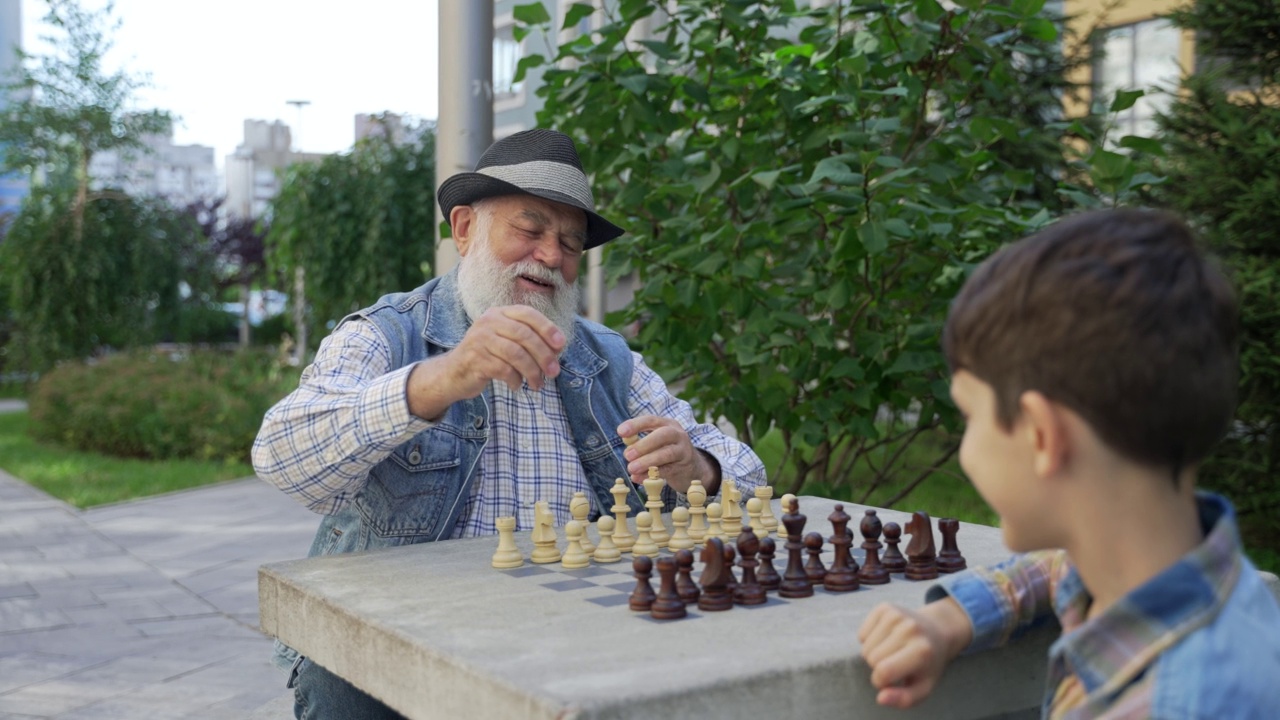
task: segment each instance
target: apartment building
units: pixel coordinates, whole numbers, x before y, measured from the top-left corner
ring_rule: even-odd
[[[220,192],[213,147],[201,145],[175,145],[171,128],[168,133],[143,136],[143,148],[124,150],[107,150],[96,153],[90,163],[89,172],[92,188],[117,188],[133,196],[160,197],[179,207],[198,200],[215,198]]]

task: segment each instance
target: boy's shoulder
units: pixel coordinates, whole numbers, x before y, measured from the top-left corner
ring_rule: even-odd
[[[1152,668],[1151,716],[1165,718],[1255,718],[1272,717],[1276,707],[1280,707],[1280,605],[1260,574],[1246,558],[1240,558],[1240,574],[1219,612],[1210,621],[1188,633],[1163,653]]]

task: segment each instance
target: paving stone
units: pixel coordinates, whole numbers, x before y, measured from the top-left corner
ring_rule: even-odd
[[[19,583],[4,585],[0,585],[0,600],[19,597],[29,597],[37,594],[35,589],[30,583]]]
[[[96,663],[82,658],[55,656],[38,652],[20,652],[0,657],[0,696],[19,688],[61,677],[90,667]]]
[[[72,622],[64,613],[41,602],[38,598],[17,597],[0,600],[0,635],[69,626]]]

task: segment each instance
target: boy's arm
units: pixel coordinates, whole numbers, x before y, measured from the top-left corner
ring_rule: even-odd
[[[1051,550],[1021,554],[990,568],[979,568],[947,577],[926,591],[926,602],[932,603],[949,597],[957,603],[968,617],[974,635],[963,652],[970,653],[1004,645],[1014,636],[1054,612],[1054,594],[1059,583],[1071,569],[1065,551]]]
[[[872,669],[871,682],[878,689],[877,702],[882,705],[901,708],[910,707],[927,696],[941,676],[947,664],[968,645],[972,637],[972,627],[963,609],[950,597],[914,611],[888,604],[882,604],[873,609],[858,632],[862,655]]]

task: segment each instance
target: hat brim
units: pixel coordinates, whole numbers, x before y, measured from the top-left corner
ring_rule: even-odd
[[[622,235],[625,231],[607,220],[569,195],[546,189],[526,189],[482,173],[459,173],[445,180],[438,189],[437,200],[447,223],[453,208],[462,205],[468,205],[483,199],[508,195],[529,195],[570,206],[583,211],[587,219],[587,240],[584,250],[601,245]]]

